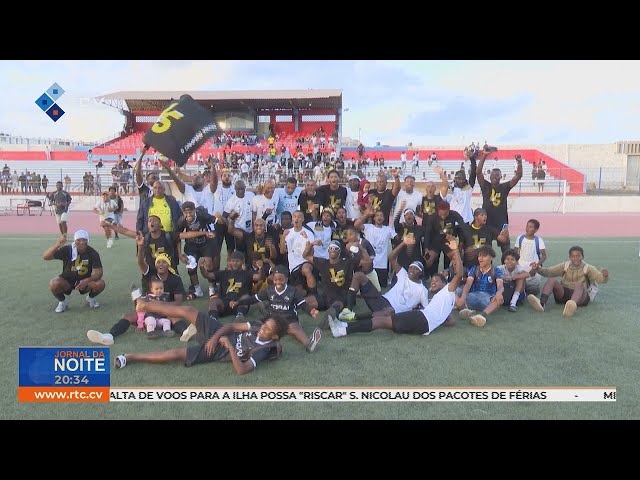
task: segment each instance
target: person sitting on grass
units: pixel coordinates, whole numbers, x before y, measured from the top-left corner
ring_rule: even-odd
[[[449,248],[448,254],[454,271],[454,277],[447,283],[445,277],[439,273],[432,276],[431,283],[431,291],[435,293],[428,304],[419,309],[414,309],[400,313],[390,315],[385,312],[379,315],[375,313],[372,319],[361,320],[351,323],[346,323],[330,318],[329,323],[333,336],[337,338],[350,334],[360,332],[368,332],[378,329],[388,329],[400,334],[411,334],[428,335],[441,325],[453,325],[456,321],[450,316],[455,304],[461,306],[460,300],[455,292],[462,278],[463,268],[457,241],[451,236],[447,244]]]
[[[157,326],[162,328],[162,335],[166,337],[171,337],[175,336],[175,332],[171,328],[171,322],[169,319],[146,312],[137,312],[137,330],[138,334],[146,329],[148,339],[155,339],[161,337],[160,332],[156,330]],[[149,287],[150,293],[145,297],[149,300],[166,302],[170,301],[170,295],[164,291],[164,283],[161,279],[156,277],[149,280]]]
[[[593,300],[597,291],[597,284],[608,282],[609,274],[607,269],[603,268],[598,269],[584,262],[584,252],[581,246],[572,246],[569,250],[569,261],[558,264],[548,268],[543,268],[537,263],[532,263],[530,275],[534,276],[536,272],[545,277],[562,277],[560,280],[549,278],[543,288],[539,299],[534,295],[530,294],[527,298],[533,309],[544,313],[546,303],[551,293],[553,293],[556,304],[564,304],[563,317],[570,317],[574,315],[578,306],[586,306]]]
[[[503,296],[504,301],[503,305],[508,307],[508,312],[517,312],[517,305],[521,305],[524,300],[525,280],[530,277],[529,273],[519,265],[519,254],[513,249],[508,249],[502,256],[502,264],[495,268],[501,271],[504,291]]]
[[[140,298],[136,304],[136,311],[141,312],[149,312],[166,317],[182,317],[195,327],[197,344],[185,348],[143,353],[128,353],[116,356],[115,367],[119,369],[136,362],[157,363],[183,362],[186,367],[203,363],[230,361],[237,375],[243,375],[255,369],[260,362],[271,359],[277,359],[281,356],[282,350],[279,340],[280,335],[286,331],[287,325],[269,317],[265,322],[249,322],[222,324],[218,321],[215,310],[211,310],[206,314],[192,307],[154,301],[150,302]]]
[[[496,256],[495,251],[490,247],[485,245],[478,248],[478,264],[470,268],[468,274],[464,287],[461,294],[461,303],[465,304],[466,308],[462,309],[459,314],[461,318],[469,319],[471,324],[478,327],[484,327],[486,323],[486,317],[493,312],[503,304],[503,287],[502,272],[492,265],[492,259]],[[481,314],[477,314],[475,310],[482,310]]]

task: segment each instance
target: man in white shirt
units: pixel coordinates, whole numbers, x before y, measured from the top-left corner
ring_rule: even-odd
[[[234,183],[235,192],[227,201],[224,207],[223,217],[228,218],[233,212],[237,212],[238,216],[235,221],[235,228],[240,229],[248,233],[253,233],[253,224],[252,203],[255,195],[252,191],[247,192],[245,182],[241,180]]]
[[[354,227],[364,233],[364,237],[370,242],[374,249],[375,253],[374,263],[373,265],[378,275],[379,283],[382,288],[387,287],[388,275],[388,255],[389,241],[397,235],[396,230],[385,224],[385,217],[382,210],[378,210],[374,213],[371,205],[368,205],[360,218],[354,222]],[[372,215],[375,222],[373,224],[365,223]]]
[[[374,316],[381,315],[391,315],[408,311],[419,305],[426,306],[428,302],[428,291],[422,282],[424,267],[420,261],[413,261],[407,270],[400,266],[397,260],[398,256],[403,249],[410,245],[415,245],[415,238],[408,236],[389,254],[389,261],[393,270],[397,277],[395,285],[385,294],[381,294],[371,283],[364,273],[355,271],[347,296],[347,308],[341,312],[339,316],[340,320],[352,320],[355,316],[353,309],[357,292],[360,292],[368,307],[372,311]]]
[[[317,283],[313,273],[313,266],[304,259],[303,255],[307,245],[307,241],[314,243],[316,239],[313,231],[304,225],[304,216],[302,212],[298,210],[293,213],[293,227],[286,230],[281,238],[280,249],[281,252],[287,252],[290,273],[289,278],[289,283],[296,286],[307,294],[317,294]]]
[[[210,215],[213,210],[214,190],[211,184],[205,185],[203,176],[199,174],[191,177],[182,173],[178,174],[171,169],[166,160],[160,160],[161,165],[164,167],[174,182],[179,191],[183,194],[183,202],[189,201],[194,203],[196,207],[204,207]],[[184,179],[192,184],[185,183]]]
[[[335,223],[333,220],[334,216],[333,212],[330,208],[326,208],[322,212],[320,221],[312,221],[307,223],[306,225],[313,233],[315,240],[320,240],[321,243],[314,245],[314,257],[326,259],[329,259],[328,247],[332,239],[333,233],[335,229]]]
[[[405,152],[403,151],[400,158],[401,160],[401,165],[400,169],[404,172],[406,165],[407,156]]]
[[[276,183],[272,180],[267,180],[264,184],[262,190],[262,194],[257,194],[252,201],[253,221],[257,218],[261,218],[266,221],[267,229],[272,227],[276,223],[276,215],[279,198],[275,191]]]
[[[358,198],[360,183],[360,177],[355,174],[349,177],[348,183],[346,204],[345,206],[347,214],[347,218],[354,221],[361,216],[360,207],[358,203]]]
[[[422,193],[421,193],[414,189],[415,183],[415,176],[409,175],[404,178],[404,187],[399,192],[396,198],[395,206],[392,215],[392,219],[399,215],[403,211],[406,209],[410,209],[415,212],[422,203]]]
[[[370,319],[361,320],[348,324],[329,317],[329,325],[335,338],[358,332],[368,332],[378,329],[388,329],[401,334],[409,334],[428,335],[441,325],[453,325],[456,321],[450,316],[455,305],[462,306],[455,292],[461,281],[463,272],[462,263],[456,240],[452,238],[448,245],[450,249],[449,255],[454,269],[454,276],[448,284],[442,274],[433,275],[431,282],[431,292],[435,294],[428,304],[423,304],[419,310],[410,310],[394,314],[379,314]]]

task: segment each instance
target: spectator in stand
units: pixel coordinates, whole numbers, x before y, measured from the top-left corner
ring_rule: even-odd
[[[365,148],[363,144],[361,143],[359,143],[358,147],[357,147],[359,159],[363,159]]]
[[[546,176],[546,163],[542,162],[538,167],[537,175],[537,179],[542,181],[538,183],[538,191],[543,193],[544,189],[544,183]]]

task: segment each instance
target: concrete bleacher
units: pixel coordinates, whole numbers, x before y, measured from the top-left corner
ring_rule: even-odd
[[[95,161],[92,167],[87,162],[77,161],[55,161],[57,162],[32,160],[33,161],[6,161],[2,162],[2,167],[6,163],[10,168],[12,173],[16,170],[19,174],[26,171],[39,173],[41,177],[46,174],[47,178],[49,179],[48,192],[55,190],[55,183],[58,181],[64,181],[65,174],[70,176],[72,185],[70,193],[82,193],[83,189],[83,182],[82,178],[86,171],[90,171],[96,177],[96,172]],[[105,163],[103,167],[97,170],[101,177],[101,184],[104,191],[112,182],[111,169],[115,163]]]

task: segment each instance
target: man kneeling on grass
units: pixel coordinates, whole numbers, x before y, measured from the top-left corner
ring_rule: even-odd
[[[287,324],[270,317],[264,322],[250,322],[222,324],[217,320],[217,311],[209,310],[208,315],[190,306],[179,306],[161,302],[150,302],[140,298],[136,305],[137,312],[149,312],[166,317],[180,317],[195,325],[197,344],[185,348],[143,353],[130,353],[118,355],[115,360],[115,368],[124,368],[127,364],[135,362],[157,363],[184,362],[186,367],[201,363],[230,361],[239,376],[253,371],[262,360],[278,359],[282,352],[279,336],[286,334]]]

